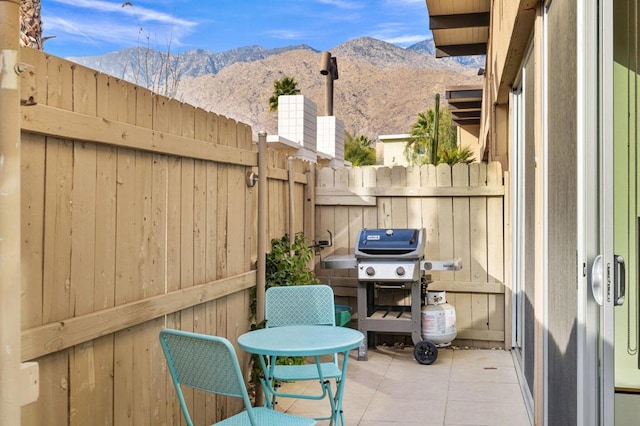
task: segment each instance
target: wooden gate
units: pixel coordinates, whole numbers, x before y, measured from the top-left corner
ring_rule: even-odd
[[[22,219],[21,359],[38,361],[40,372],[40,395],[37,401],[22,408],[22,425],[66,424],[143,425],[180,424],[181,415],[158,340],[158,331],[165,327],[221,335],[232,341],[249,329],[250,289],[256,285],[256,192],[267,189],[275,210],[283,213],[270,216],[268,235],[279,238],[288,229],[302,232],[308,163],[294,162],[293,191],[287,187],[288,167],[285,154],[269,153],[268,176],[254,188],[248,187],[246,177],[258,164],[250,126],[153,93],[148,90],[32,49],[22,48],[22,60],[29,71],[22,76],[21,139]],[[205,397],[191,392],[196,424],[210,424],[237,412],[242,406],[234,399]],[[288,195],[293,194],[297,215],[290,227]],[[239,350],[240,361],[247,367],[249,357]]]

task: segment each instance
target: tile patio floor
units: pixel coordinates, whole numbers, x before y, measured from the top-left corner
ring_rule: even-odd
[[[413,347],[381,347],[368,351],[368,361],[357,361],[357,352],[352,350],[348,366],[344,400],[345,424],[352,426],[419,425],[423,426],[490,425],[529,426],[530,422],[512,358],[509,351],[448,348],[440,348],[437,360],[431,365],[422,365],[413,360]],[[280,398],[277,409],[306,416],[325,416],[329,409],[328,402]],[[310,393],[317,392],[317,382],[286,383],[282,390]],[[318,425],[329,425],[328,421],[319,421]]]

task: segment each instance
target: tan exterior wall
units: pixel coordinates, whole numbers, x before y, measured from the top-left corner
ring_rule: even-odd
[[[383,165],[388,166],[405,166],[409,164],[404,154],[404,150],[406,145],[406,141],[399,141],[397,142],[387,142],[381,143],[383,152]]]
[[[465,126],[457,126],[457,134],[458,146],[463,148],[468,147],[472,151],[474,160],[476,162],[481,162],[483,159],[483,147],[479,144],[479,139],[480,125],[467,125]]]
[[[480,136],[480,145],[487,146],[489,154],[488,161],[500,161],[505,170],[509,170],[508,160],[509,152],[509,140],[508,127],[496,128],[494,124],[505,122],[504,118],[508,116],[508,95],[511,87],[519,71],[520,64],[526,47],[529,42],[538,2],[533,0],[515,2],[507,0],[498,0],[492,3],[490,32],[487,50],[487,64],[483,86],[483,97]]]

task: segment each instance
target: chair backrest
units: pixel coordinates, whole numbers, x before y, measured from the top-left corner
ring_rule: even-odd
[[[191,425],[192,423],[181,387],[183,385],[213,393],[242,398],[252,423],[256,424],[244,380],[234,348],[228,340],[222,337],[200,334],[177,330],[165,329],[160,332],[160,341],[180,404],[187,423]]]
[[[266,327],[275,327],[289,325],[328,325],[335,326],[335,313],[334,296],[332,288],[327,285],[301,285],[297,286],[290,286],[270,287],[265,293],[265,313]]]

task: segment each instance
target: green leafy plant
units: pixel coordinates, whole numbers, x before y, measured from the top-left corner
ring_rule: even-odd
[[[344,143],[344,154],[345,160],[350,161],[353,166],[357,166],[372,165],[376,164],[376,152],[372,145],[374,142],[363,135],[357,136],[352,136],[347,133]]]
[[[300,90],[298,87],[298,83],[295,78],[286,76],[285,76],[278,80],[274,81],[273,86],[274,88],[272,96],[269,99],[269,112],[274,112],[278,110],[278,97],[282,95],[296,95],[300,94]]]
[[[472,163],[475,159],[472,152],[469,147],[456,147],[458,146],[448,149],[443,149],[439,151],[439,163],[446,163],[451,166],[459,163],[463,163],[468,164]]]
[[[285,286],[298,285],[319,284],[320,282],[313,271],[309,269],[309,264],[314,254],[313,249],[307,244],[303,233],[297,233],[294,237],[293,243],[290,239],[288,233],[279,239],[273,239],[271,242],[271,250],[266,256],[266,269],[265,274],[266,278],[265,289],[275,286]],[[256,293],[256,288],[251,289],[251,302],[250,307],[251,319],[255,321],[256,310],[257,306]]]
[[[265,285],[266,289],[277,286],[288,286],[318,284],[321,282],[309,268],[309,264],[313,257],[314,251],[306,242],[303,233],[296,233],[292,242],[287,233],[281,239],[272,239],[271,244],[271,250],[266,256],[266,281]],[[252,288],[250,294],[251,299],[250,312],[252,321],[251,330],[260,329],[265,327],[264,321],[256,323],[256,312],[257,306],[256,289]],[[257,355],[254,355],[250,382],[257,386],[262,370]],[[278,357],[278,365],[301,365],[305,363],[305,357]]]
[[[439,155],[442,150],[448,150],[457,146],[457,133],[450,112],[446,109],[439,109],[436,120],[436,112],[433,108],[426,111],[418,113],[416,120],[412,126],[411,131],[411,138],[406,145],[404,154],[410,165],[433,164],[438,164],[442,162]],[[435,134],[436,124],[438,130],[437,144]],[[437,151],[436,159],[433,154],[434,147]]]

